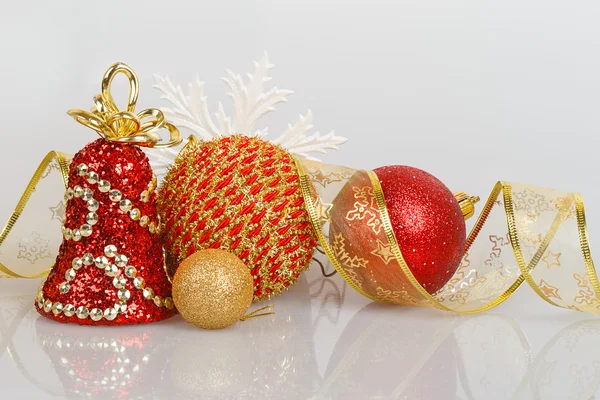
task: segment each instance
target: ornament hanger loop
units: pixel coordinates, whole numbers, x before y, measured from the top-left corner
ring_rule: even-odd
[[[94,96],[94,107],[89,111],[74,109],[69,110],[68,114],[78,122],[94,130],[105,140],[126,144],[132,144],[145,147],[169,147],[178,145],[182,140],[182,136],[176,127],[167,122],[162,111],[155,108],[146,109],[135,115],[135,109],[139,93],[139,82],[137,76],[131,67],[122,63],[117,63],[110,66],[102,78],[102,94]],[[122,112],[117,106],[111,93],[111,87],[113,80],[120,72],[127,77],[129,84],[129,92],[126,110]],[[160,129],[167,129],[169,133],[169,140],[161,144],[161,136],[155,132]]]
[[[118,108],[111,93],[111,87],[113,80],[119,73],[123,73],[127,77],[129,84],[129,92],[126,110],[127,112],[134,113],[139,93],[139,82],[137,76],[131,67],[123,63],[116,63],[109,67],[103,77],[101,86],[102,90],[101,98],[109,111],[114,113],[118,111]]]

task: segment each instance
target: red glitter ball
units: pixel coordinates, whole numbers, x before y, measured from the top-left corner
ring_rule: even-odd
[[[380,181],[386,202],[388,212],[395,236],[405,261],[419,283],[430,293],[436,293],[454,274],[459,264],[465,248],[466,236],[466,229],[463,215],[460,207],[452,192],[438,179],[426,172],[416,168],[405,166],[386,166],[374,170]]]
[[[146,202],[142,201],[142,192],[147,191],[153,176],[147,157],[138,147],[111,143],[101,138],[87,145],[75,155],[71,163],[68,180],[70,190],[78,186],[84,191],[89,189],[98,206],[96,213],[98,222],[92,226],[92,234],[77,241],[63,239],[55,264],[42,287],[44,300],[62,304],[63,309],[68,304],[76,308],[83,306],[89,311],[96,308],[102,311],[113,308],[119,302],[117,285],[113,283],[122,278],[122,289],[130,291],[126,311],[117,314],[114,320],[102,318],[96,322],[90,317],[81,319],[76,315],[68,316],[63,312],[44,311],[43,305],[36,301],[36,306],[40,314],[60,322],[74,322],[84,325],[117,325],[156,322],[176,314],[175,309],[155,305],[154,298],[148,299],[144,298],[142,290],[133,286],[133,277],[125,277],[124,266],[117,268],[115,276],[106,275],[104,268],[94,264],[81,266],[76,270],[72,269],[74,260],[83,258],[88,253],[95,257],[106,257],[110,265],[116,266],[116,257],[105,254],[106,245],[115,245],[116,253],[127,257],[126,265],[136,267],[136,276],[144,279],[145,287],[153,289],[155,295],[163,299],[171,296],[171,287],[164,269],[163,250],[159,235],[150,233],[148,227],[142,227],[139,220],[130,219],[127,209],[121,210],[119,201],[111,200],[112,190],[120,191],[122,200],[129,199],[133,208],[138,208],[141,216],[149,216],[149,222],[158,225],[156,206],[156,190],[150,190]],[[89,190],[86,195],[74,196],[66,201],[64,228],[77,229],[87,223],[86,216],[91,212],[87,199],[90,194]],[[79,174],[78,167],[82,164],[86,164],[88,172],[96,172],[98,183],[91,182],[85,174]],[[75,271],[75,277],[68,283],[69,289],[63,294],[59,289],[62,283],[67,282],[66,274]],[[99,183],[104,180],[110,183],[110,192],[104,185],[101,192]]]

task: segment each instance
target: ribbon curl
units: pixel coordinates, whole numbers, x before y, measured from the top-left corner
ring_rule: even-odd
[[[105,140],[125,144],[132,144],[145,147],[159,148],[175,146],[181,143],[182,137],[178,129],[173,125],[167,122],[162,111],[155,108],[148,108],[135,115],[135,109],[139,93],[139,82],[137,76],[131,67],[123,63],[114,63],[106,72],[102,80],[102,92],[94,97],[95,106],[89,111],[78,109],[72,109],[66,112],[78,122],[94,130]],[[129,93],[126,110],[122,111],[118,108],[111,93],[111,87],[113,80],[120,72],[127,77],[129,84]],[[170,134],[168,142],[159,144],[161,137],[155,131],[166,128]]]
[[[583,200],[579,194],[515,183],[499,182],[495,185],[468,238],[464,256],[454,275],[439,291],[430,295],[415,278],[405,260],[394,235],[382,189],[375,173],[301,159],[296,159],[301,187],[309,214],[324,253],[340,275],[353,289],[372,300],[378,302],[435,308],[465,314],[475,314],[496,307],[509,298],[525,281],[544,300],[554,306],[600,315],[600,285],[590,250]]]

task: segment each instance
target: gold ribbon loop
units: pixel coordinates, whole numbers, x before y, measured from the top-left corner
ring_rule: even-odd
[[[148,121],[141,123],[141,131],[153,131],[159,129],[164,128],[166,121],[164,115],[160,110],[154,109],[146,109],[138,114],[139,121],[141,122],[145,119],[148,119]],[[154,119],[150,118],[154,117]]]
[[[91,112],[83,110],[77,109],[72,109],[68,111],[68,114],[81,124],[96,131],[100,136],[105,137],[115,137],[116,133],[108,123],[101,117],[99,113]]]
[[[305,159],[296,159],[302,192],[310,218],[324,253],[340,275],[353,289],[374,301],[434,308],[466,314],[479,313],[497,306],[509,298],[526,281],[539,297],[551,305],[600,315],[600,284],[591,254],[582,198],[579,194],[515,183],[499,182],[495,185],[480,215],[467,239],[466,248],[461,262],[454,274],[443,287],[434,293],[429,293],[416,279],[404,258],[394,233],[379,180],[374,172],[323,164]]]
[[[109,112],[113,113],[119,110],[111,93],[111,87],[113,80],[119,73],[123,73],[128,79],[130,89],[128,99],[126,110],[131,113],[134,113],[139,93],[139,84],[137,76],[133,69],[129,66],[123,63],[116,63],[108,68],[102,80],[102,92],[101,97]]]
[[[127,137],[136,135],[140,130],[141,124],[137,116],[131,112],[125,111],[120,111],[109,115],[107,122],[116,133],[116,137]]]
[[[178,145],[182,140],[182,136],[176,127],[166,122],[164,114],[156,108],[146,109],[135,115],[135,109],[139,93],[139,82],[137,76],[131,67],[122,63],[117,63],[108,68],[102,80],[102,94],[94,96],[94,107],[89,111],[74,109],[69,110],[68,114],[78,122],[94,130],[105,140],[126,144],[132,144],[145,147],[169,147]],[[120,111],[111,93],[111,86],[114,79],[120,73],[125,75],[129,83],[129,94],[125,111]],[[162,140],[160,135],[154,131],[166,128],[169,132],[169,140],[164,143],[158,143]]]

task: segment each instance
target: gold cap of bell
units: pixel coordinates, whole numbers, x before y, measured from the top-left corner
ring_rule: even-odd
[[[463,192],[458,192],[454,194],[454,196],[459,204],[465,220],[466,220],[473,216],[475,212],[475,204],[481,200],[478,196],[470,196]]]

